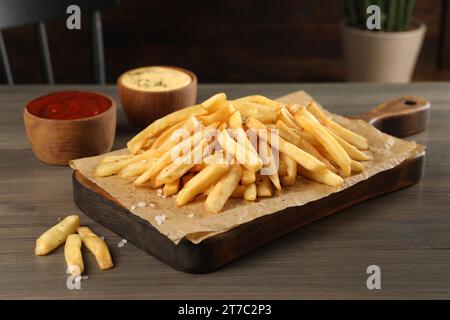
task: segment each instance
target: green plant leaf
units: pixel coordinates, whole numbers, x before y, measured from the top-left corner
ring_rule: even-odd
[[[388,32],[392,32],[395,31],[396,25],[396,19],[397,13],[396,15],[397,8],[397,4],[395,0],[390,0],[389,2],[389,6],[387,18],[387,30]]]
[[[397,18],[395,31],[402,31],[404,30],[405,20],[405,0],[398,0],[397,3]]]
[[[405,9],[406,14],[404,26],[404,30],[407,30],[411,23],[413,13],[415,4],[415,1],[413,0],[407,0],[406,5],[406,11]]]

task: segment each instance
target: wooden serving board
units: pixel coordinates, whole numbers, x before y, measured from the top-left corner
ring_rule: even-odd
[[[372,198],[413,185],[420,180],[423,172],[425,153],[421,153],[393,168],[379,173],[346,189],[316,201],[263,216],[225,232],[210,237],[197,244],[184,238],[176,245],[148,222],[133,214],[105,191],[89,180],[78,171],[74,171],[73,178],[74,201],[80,210],[145,251],[178,270],[191,273],[203,273],[210,272],[232,261],[250,251],[283,235],[351,206]],[[404,97],[382,104],[368,113],[353,118],[364,119],[378,128],[401,137],[424,130],[426,126],[430,107],[429,102],[415,97]]]

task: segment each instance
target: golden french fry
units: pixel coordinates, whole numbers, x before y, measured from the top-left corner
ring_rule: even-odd
[[[326,164],[327,167],[334,173],[338,172],[337,171],[335,167],[329,162],[327,158],[326,158],[312,145],[307,141],[305,140],[301,140],[299,147],[305,151],[309,153],[315,157],[319,160]]]
[[[201,161],[201,160],[208,149],[206,140],[202,140],[199,144],[196,145],[193,149],[188,151],[187,154],[180,158],[175,160],[166,167],[160,171],[156,178],[156,180],[162,183],[166,184],[174,181],[179,179],[197,163],[194,161]],[[199,160],[194,158],[199,157]]]
[[[69,215],[57,224],[52,227],[41,235],[36,241],[35,254],[38,256],[45,255],[49,253],[61,245],[65,242],[68,235],[75,233],[80,224],[80,219],[78,215]]]
[[[218,110],[227,100],[227,97],[225,93],[219,93],[209,98],[200,104],[202,105],[204,109],[208,110],[210,112],[214,112]]]
[[[171,182],[164,185],[163,192],[164,195],[166,196],[170,196],[178,193],[179,189],[179,185],[180,181],[179,179],[176,180]]]
[[[159,135],[152,144],[151,146],[153,149],[157,149],[162,145],[169,139],[170,139],[173,133],[177,130],[181,128],[186,127],[194,121],[196,121],[196,117],[189,117],[188,119],[180,122],[170,127]]]
[[[178,193],[176,199],[176,205],[181,206],[192,200],[195,196],[201,193],[207,189],[211,185],[217,181],[224,174],[229,170],[229,166],[225,164],[211,164],[206,167],[196,175],[189,180]]]
[[[237,110],[231,115],[228,121],[229,123],[230,128],[235,129],[242,128],[242,124],[243,124],[241,115],[239,111],[240,110]]]
[[[104,157],[100,160],[100,164],[111,162],[115,162],[123,160],[125,160],[132,157],[132,155],[128,154],[124,155],[113,155]]]
[[[287,168],[286,169],[286,175],[282,176],[281,179],[281,184],[284,186],[289,186],[295,184],[297,176],[297,162],[292,158],[287,155],[283,153],[279,156],[283,158]]]
[[[243,194],[243,198],[248,201],[255,201],[257,197],[257,190],[256,185],[254,182],[246,187]]]
[[[283,176],[287,175],[287,164],[283,156],[282,158],[281,155],[284,153],[281,153],[279,159],[279,163],[278,174],[280,177]]]
[[[161,132],[167,128],[181,121],[185,120],[191,116],[199,116],[207,113],[207,110],[201,105],[195,105],[195,106],[184,108],[169,114],[155,121],[146,128],[139,133],[128,142],[127,146],[131,153],[136,154],[140,150],[147,140],[154,137]]]
[[[255,182],[256,181],[256,177],[255,172],[244,169],[243,172],[241,180],[241,184],[244,186],[250,185],[250,184]]]
[[[102,163],[98,166],[96,168],[94,173],[96,177],[104,177],[114,175],[116,174],[129,165],[146,159],[152,155],[152,149],[141,154],[132,156],[132,157],[117,161]]]
[[[236,109],[240,111],[241,115],[245,117],[251,117],[256,119],[264,123],[270,123],[274,122],[277,116],[277,111],[271,107],[267,107],[267,106],[256,103],[245,101],[247,102],[236,102],[235,100],[234,104]]]
[[[95,256],[97,263],[101,270],[106,270],[112,268],[114,265],[108,248],[105,242],[94,233],[87,227],[78,227],[77,231],[80,236],[83,243],[90,252]]]
[[[295,115],[295,119],[301,124],[304,129],[314,135],[321,144],[332,158],[335,163],[339,166],[344,176],[349,176],[351,173],[351,159],[345,151],[341,146],[325,128],[320,124],[312,121],[308,119],[309,116],[313,117],[310,113],[308,116],[308,112],[306,109],[300,108]],[[315,171],[308,168],[305,168],[311,171]]]
[[[307,169],[311,171],[317,171],[326,167],[324,163],[320,161],[313,156],[292,144],[283,139],[284,138],[278,137],[278,142],[274,147],[285,153],[297,161],[301,165]],[[247,127],[257,131],[258,135],[264,139],[265,138],[261,130],[265,128],[264,124],[261,123],[255,119],[251,118],[246,123]],[[273,143],[273,141],[269,141],[269,143]]]
[[[299,168],[300,171],[302,175],[314,181],[331,186],[335,187],[341,185],[344,181],[341,177],[336,174],[335,174],[328,169],[323,169],[319,171],[315,172],[310,171],[303,168]]]
[[[198,117],[198,120],[202,122],[202,124],[206,126],[211,124],[215,122],[226,122],[231,115],[236,111],[234,107],[233,107],[231,103],[225,103],[222,107],[213,113],[201,116]]]
[[[219,142],[223,148],[229,154],[233,155],[237,159],[238,163],[243,165],[247,169],[252,172],[256,172],[260,170],[263,164],[259,156],[255,153],[248,147],[246,147],[238,143],[233,139],[230,136],[226,130],[221,130],[218,136]]]
[[[260,197],[271,197],[272,195],[271,183],[268,177],[269,176],[261,176],[260,182],[259,180],[257,183],[257,196]]]
[[[64,254],[68,269],[68,272],[74,276],[80,275],[84,270],[84,265],[81,251],[82,243],[80,236],[77,234],[70,234],[67,238],[65,243]]]
[[[337,135],[349,143],[355,146],[359,149],[364,150],[368,149],[368,143],[367,139],[360,135],[350,130],[343,127],[331,119],[322,112],[314,101],[307,106],[307,110],[313,114],[321,123],[327,127]]]
[[[217,182],[209,193],[205,202],[205,207],[208,212],[213,213],[218,213],[224,206],[229,197],[231,196],[238,185],[241,179],[242,175],[242,169],[240,165],[232,165],[229,171]]]
[[[364,164],[361,163],[357,161],[353,160],[352,159],[351,166],[352,172],[362,172],[364,169]]]
[[[267,175],[270,180],[277,190],[279,191],[281,190],[281,186],[280,181],[278,174],[278,168],[270,147],[267,145],[261,147],[261,143],[260,146],[260,156],[263,161],[264,166],[261,170],[261,173]]]
[[[237,185],[231,196],[233,198],[242,198],[245,190],[246,188],[246,186],[241,185]]]
[[[195,132],[197,132],[201,127],[201,123],[194,117],[189,117],[178,130],[173,131],[170,136],[166,139],[162,143],[154,152],[155,157],[161,156],[168,151],[172,149],[179,143],[184,139],[185,140]]]
[[[280,113],[279,117],[282,122],[287,126],[292,129],[301,130],[301,128],[299,124],[297,124],[295,119],[291,113],[289,112],[287,108],[283,106],[280,110]]]
[[[119,173],[119,175],[123,178],[135,177],[140,175],[150,168],[154,163],[156,163],[157,159],[150,159],[148,160],[141,160],[141,161],[129,164],[128,166],[122,169]]]
[[[272,100],[264,96],[260,95],[253,95],[251,96],[244,97],[234,100],[234,101],[238,103],[247,102],[251,102],[255,103],[276,109],[279,109],[280,103],[274,100]]]
[[[336,140],[342,147],[347,153],[350,157],[351,159],[359,161],[367,161],[371,159],[364,153],[354,146],[350,144],[332,131],[325,127],[328,131]]]
[[[134,186],[141,186],[154,177],[164,168],[170,164],[173,160],[177,152],[180,153],[183,151],[187,151],[191,149],[194,144],[202,139],[202,132],[197,132],[192,136],[188,139],[184,140],[176,145],[175,147],[167,151],[159,158],[157,160],[151,167],[139,176],[134,182]]]
[[[147,139],[147,140],[144,144],[141,149],[146,151],[150,149],[152,148],[150,147],[152,147],[154,143],[157,139],[156,137],[152,137],[154,138]]]

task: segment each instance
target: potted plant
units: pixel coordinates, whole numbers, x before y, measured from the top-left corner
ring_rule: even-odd
[[[346,16],[341,26],[343,44],[348,81],[402,83],[411,81],[412,76],[423,41],[427,26],[422,22],[412,17],[414,6],[414,0],[345,0],[345,7]]]

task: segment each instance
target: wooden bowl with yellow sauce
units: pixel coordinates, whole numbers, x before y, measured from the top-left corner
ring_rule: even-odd
[[[117,82],[118,92],[121,102],[122,108],[129,122],[139,127],[145,127],[155,120],[160,118],[165,115],[181,108],[195,104],[197,95],[197,77],[190,71],[182,68],[169,66],[150,66],[131,70],[126,72],[120,76]]]

